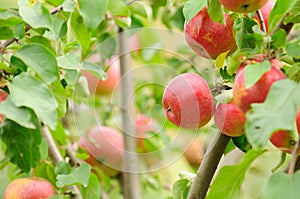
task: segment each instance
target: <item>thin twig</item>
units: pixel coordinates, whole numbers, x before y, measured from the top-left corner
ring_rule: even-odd
[[[260,9],[256,11],[257,15],[259,19],[262,30],[262,31],[266,33],[267,31],[266,26],[262,13]]]
[[[230,137],[229,137],[222,133],[218,131],[216,135],[207,150],[203,160],[199,168],[195,178],[191,186],[187,199],[204,199],[209,188],[212,179],[219,164],[221,158],[230,140]]]
[[[15,38],[10,39],[5,42],[4,43],[1,47],[0,49],[0,53],[4,53],[6,48],[13,43],[18,40],[18,39],[14,37]],[[63,9],[63,8],[62,4],[61,6],[59,6],[50,11],[51,16],[52,15],[55,14]],[[32,27],[28,25],[25,28],[25,32],[29,31]]]
[[[299,141],[300,143],[300,139],[299,139],[296,144],[294,150],[292,152],[292,157],[289,167],[288,174],[292,175],[293,174],[294,174],[296,163],[297,163],[298,155],[297,153],[300,146]]]
[[[122,28],[120,28],[118,37],[119,41],[119,53],[120,57],[121,77],[121,87],[122,105],[121,109],[122,113],[122,129],[124,140],[124,190],[124,199],[141,199],[141,192],[139,176],[137,173],[139,166],[137,153],[136,151],[135,126],[132,121],[134,109],[134,102],[132,96],[133,92],[134,94],[133,80],[130,72],[131,56],[128,52],[128,48],[129,44],[125,33]]]

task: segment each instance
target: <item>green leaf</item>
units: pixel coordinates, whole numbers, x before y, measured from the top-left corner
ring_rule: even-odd
[[[279,30],[275,32],[272,36],[271,40],[271,44],[272,48],[277,49],[279,49],[285,47],[286,43],[286,38],[287,36],[285,30],[281,29],[279,29]]]
[[[245,177],[245,175],[248,169],[254,160],[258,157],[264,153],[264,150],[250,150],[246,155],[242,161],[242,162],[236,165],[232,166],[224,166],[219,172],[212,184],[209,192],[207,196],[207,199],[238,199],[239,197],[240,189]]]
[[[264,147],[268,141],[271,134],[276,131],[280,129],[290,130],[294,130],[295,120],[297,111],[300,104],[300,85],[289,79],[283,79],[285,80],[280,80],[272,84],[271,88],[267,97],[264,103],[252,104],[252,110],[247,112],[246,133],[247,138],[250,144],[254,147]]]
[[[82,49],[84,55],[85,54],[88,52],[90,46],[91,34],[83,24],[83,18],[79,15],[78,11],[74,11],[76,12],[72,12],[71,19],[71,27],[73,32],[76,39],[79,43]]]
[[[96,77],[99,79],[106,80],[107,78],[106,72],[97,64],[90,62],[86,62],[85,60],[82,65],[82,69],[87,71],[91,73]]]
[[[126,5],[122,0],[108,0],[108,9],[111,14],[113,17],[115,22],[121,27],[125,29],[126,28],[130,27],[131,24],[130,11]]]
[[[53,20],[52,26],[50,30],[45,32],[44,36],[53,40],[58,40],[65,36],[67,32],[67,21],[61,19],[55,15],[53,15],[51,16],[52,22]]]
[[[298,83],[300,82],[300,64],[299,62],[294,64],[293,64],[291,68],[288,69],[286,74],[288,78],[293,80]]]
[[[46,160],[48,156],[48,144],[46,140],[46,139],[43,138],[40,146],[40,150],[41,158],[42,160]]]
[[[0,27],[9,26],[14,26],[23,22],[23,21],[17,13],[18,12],[15,12],[11,9],[1,9],[0,7]]]
[[[32,110],[25,107],[18,107],[13,103],[11,99],[11,95],[9,95],[6,99],[6,100],[0,103],[0,113],[4,115],[5,115],[6,118],[12,120],[22,126],[28,128],[34,129],[38,127],[39,126],[35,126],[36,116],[34,112]]]
[[[0,40],[6,40],[10,39],[14,36],[13,31],[11,28],[7,27],[0,27]]]
[[[61,81],[55,81],[50,85],[50,89],[52,93],[52,94],[55,98],[58,103],[58,110],[57,108],[58,117],[60,118],[64,117],[67,111],[67,96],[64,88],[60,82]]]
[[[58,6],[62,4],[64,1],[65,0],[46,0],[46,2],[54,6]]]
[[[56,129],[55,128],[57,121],[57,112],[56,114],[57,103],[55,99],[51,93],[46,85],[38,79],[34,77],[32,77],[25,73],[23,73],[14,77],[12,81],[9,85],[10,94],[12,102],[18,107],[23,106],[28,107],[34,110],[34,111],[41,120],[52,129]]]
[[[80,69],[81,64],[80,61],[80,57],[74,52],[70,52],[70,53],[57,57],[57,60],[59,67],[66,69],[71,69],[79,71]]]
[[[190,181],[187,179],[179,179],[181,180],[177,180],[174,184],[172,188],[173,195],[174,199],[182,199],[184,198],[183,195],[185,191],[187,188],[187,186]]]
[[[290,10],[292,8],[296,5],[297,1],[292,0],[288,1],[284,0],[277,0],[275,4],[275,5],[271,11],[269,18],[268,32],[272,32],[278,25],[284,17]]]
[[[239,148],[241,151],[245,152],[249,151],[252,147],[248,142],[246,136],[244,135],[237,137],[232,137],[232,140],[235,146]]]
[[[207,1],[206,0],[204,1],[194,0],[190,0],[188,1],[184,4],[183,11],[184,16],[187,22],[189,22],[193,17],[197,15],[197,13],[201,10],[207,5]]]
[[[26,0],[20,0],[18,1],[19,9],[19,13],[20,15],[24,20],[27,23],[32,27],[36,29],[39,28],[44,28],[51,29],[51,21],[50,14],[47,8],[45,8],[42,4],[37,2],[33,5],[29,5],[28,1]]]
[[[299,40],[293,40],[289,42],[288,41],[286,48],[287,54],[292,57],[300,57],[300,44]]]
[[[35,177],[38,177],[46,179],[54,185],[55,187],[56,177],[53,166],[52,164],[46,161],[41,161],[34,169],[34,173]]]
[[[223,9],[219,1],[220,0],[208,0],[208,11],[209,15],[212,20],[221,24],[225,24],[225,21]]]
[[[299,190],[300,184],[300,173],[298,170],[294,175],[290,175],[282,172],[278,172],[272,175],[267,183],[266,187],[263,194],[263,198],[266,199],[275,199],[290,198],[290,199],[294,198],[298,198],[300,194],[300,188]]]
[[[72,170],[71,166],[65,161],[60,161],[56,164],[55,169],[55,173],[58,175],[66,174],[70,174]]]
[[[34,70],[47,84],[51,84],[51,83],[59,78],[57,63],[55,56],[48,49],[43,46],[39,44],[28,44],[19,49],[15,54],[15,56],[22,60],[26,65]]]
[[[101,185],[96,175],[92,173],[91,173],[89,178],[89,182],[87,187],[82,189],[82,193],[83,197],[87,199],[96,198],[101,198]]]
[[[66,134],[65,129],[63,125],[62,124],[61,120],[58,120],[57,125],[55,130],[50,130],[53,137],[56,142],[61,145],[66,145],[67,143],[67,132]]]
[[[300,23],[300,0],[297,0],[296,2],[290,11],[289,11],[287,16],[285,20],[285,23]]]
[[[17,39],[22,39],[25,35],[25,28],[23,22],[22,24],[18,24],[14,27],[13,34],[14,32],[14,37]]]
[[[246,88],[249,88],[255,84],[263,75],[264,74],[270,70],[271,66],[270,61],[268,60],[266,60],[262,62],[257,62],[253,64],[247,65],[245,68],[245,80]]]
[[[88,164],[84,162],[80,165],[80,167],[73,169],[70,174],[66,174],[58,175],[56,179],[57,179],[56,185],[59,187],[67,186],[70,185],[74,185],[79,183],[83,185],[85,187],[87,187],[89,180],[91,170],[91,166]]]
[[[6,145],[5,155],[9,158],[11,162],[17,165],[21,170],[25,172],[29,172],[31,168],[37,166],[40,161],[41,157],[39,147],[40,142],[41,144],[41,137],[40,128],[32,129],[25,128],[14,122],[10,120],[6,119],[4,123],[0,129],[0,133],[2,140]],[[37,120],[35,126],[40,125]]]
[[[66,12],[73,12],[76,4],[75,3],[73,0],[65,0],[63,4],[63,10]]]
[[[108,2],[107,1],[109,0],[96,0],[92,1],[88,0],[78,0],[79,10],[80,13],[83,18],[85,24],[88,28],[93,30],[94,29],[100,24],[104,17],[106,12]]]

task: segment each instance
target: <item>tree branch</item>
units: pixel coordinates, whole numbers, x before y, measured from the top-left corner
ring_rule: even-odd
[[[210,145],[207,150],[204,158],[198,170],[195,178],[189,191],[187,199],[204,199],[209,188],[209,186],[217,168],[221,158],[227,145],[230,140],[230,137],[218,131],[214,139],[210,144]]]
[[[122,116],[122,128],[124,139],[124,199],[141,199],[141,194],[139,176],[136,172],[138,171],[138,158],[136,150],[136,145],[135,126],[132,121],[134,108],[134,101],[131,95],[134,93],[133,80],[130,71],[130,59],[131,59],[128,48],[128,39],[125,33],[121,27],[119,30],[119,53],[120,57],[121,77],[121,92],[122,100],[121,104]]]
[[[3,43],[3,44],[0,49],[0,53],[4,53],[5,49],[10,45],[16,41],[18,40],[18,39],[14,37],[15,38],[10,39]],[[55,14],[63,9],[63,8],[62,4],[61,6],[59,6],[50,11],[51,16],[52,15]],[[32,27],[28,25],[25,28],[25,32],[29,31]]]
[[[266,33],[267,32],[266,25],[266,24],[263,17],[261,10],[260,9],[256,11],[257,15],[259,19],[262,30],[262,31]]]
[[[280,29],[286,30],[285,31],[287,36],[289,34],[292,29],[294,25],[293,23],[284,24],[284,21],[287,15],[286,15],[282,18],[281,18],[280,22],[276,28],[271,32],[270,36],[271,36],[277,31]]]
[[[59,151],[55,142],[49,130],[46,126],[43,126],[42,129],[42,134],[43,138],[47,141],[49,153],[49,156],[54,165],[61,161],[64,161],[64,159]],[[74,185],[72,188],[74,191],[76,195],[76,199],[83,199],[80,191],[78,187]]]

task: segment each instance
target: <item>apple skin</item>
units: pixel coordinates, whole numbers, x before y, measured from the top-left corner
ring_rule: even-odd
[[[1,89],[0,90],[0,102],[4,101],[7,97],[8,95],[8,93]],[[4,122],[5,118],[5,116],[1,114],[0,115],[0,124]]]
[[[88,152],[89,156],[85,161],[91,165],[98,167],[103,170],[104,173],[108,176],[114,176],[118,174],[121,169],[122,171],[123,165],[124,151],[123,138],[121,134],[113,128],[104,126],[97,126],[88,131],[86,136],[81,138],[79,143],[79,147],[83,148]]]
[[[293,151],[295,147],[297,140],[294,140],[290,134],[285,130],[279,130],[271,135],[270,140],[272,144],[284,152],[291,154],[292,154]],[[300,108],[296,116],[296,123],[298,135],[300,136]],[[298,156],[300,153],[300,147],[297,152]]]
[[[214,118],[215,123],[218,128],[223,134],[233,137],[235,137],[243,135],[244,133],[245,124],[247,120],[245,113],[235,104],[231,102],[230,103],[224,104],[219,104],[216,109],[215,113]]]
[[[194,140],[187,148],[184,152],[184,155],[187,160],[188,161],[190,165],[198,167],[201,163],[204,157],[205,153],[205,148],[200,140]]]
[[[263,7],[268,1],[269,0],[219,0],[222,5],[227,9],[230,11],[242,13],[246,13],[253,12]]]
[[[273,83],[279,80],[283,79],[287,78],[286,77],[283,72],[279,69],[281,67],[277,65],[280,63],[275,60],[270,60],[271,65],[271,69],[262,76],[254,85],[249,88],[246,88],[245,81],[245,68],[246,66],[249,61],[252,63],[258,62],[262,62],[264,60],[256,60],[252,59],[247,61],[247,63],[242,64],[238,70],[238,71],[236,75],[233,87],[233,101],[242,111],[246,112],[252,107],[250,107],[252,103],[263,103],[266,98]]]
[[[87,71],[82,71],[84,76],[86,77],[88,82],[89,90],[91,94],[102,95],[107,95],[112,93],[115,89],[120,79],[120,65],[119,60],[117,57],[113,57],[107,64],[109,65],[109,69],[107,71],[107,79],[103,81],[104,80],[99,79]]]
[[[234,19],[227,14],[225,14],[226,24],[227,25],[223,25],[219,23],[212,21],[207,11],[207,7],[205,7],[194,17],[187,23],[186,22],[184,31],[185,35],[185,38],[188,45],[199,55],[206,58],[211,59],[216,59],[219,54],[229,51],[228,55],[232,54],[237,48],[235,38],[233,31],[233,27]]]
[[[166,116],[172,123],[181,128],[190,129],[195,129],[199,128],[203,126],[209,122],[214,112],[215,106],[214,100],[209,88],[205,80],[200,76],[192,72],[178,75],[170,81],[166,87],[162,98],[162,102]]]
[[[273,8],[275,4],[273,1],[268,1],[267,4],[264,5],[260,10],[263,17],[264,22],[266,26],[266,30],[268,33],[268,24],[269,18],[271,11]],[[254,17],[254,20],[260,25],[258,26],[262,26],[260,24],[259,16],[258,18],[257,12]]]
[[[11,182],[6,189],[4,195],[4,199],[31,199],[50,198],[52,197],[56,194],[54,186],[48,181],[44,179],[40,178],[35,178],[31,179],[27,178],[18,178]]]

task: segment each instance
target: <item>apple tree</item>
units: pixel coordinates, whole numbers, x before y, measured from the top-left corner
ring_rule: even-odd
[[[134,0],[44,0],[19,0],[0,9],[0,177],[3,184],[0,188],[0,194],[9,199],[20,193],[19,185],[27,195],[32,194],[32,198],[127,198],[134,199],[159,197],[164,198],[295,198],[299,195],[297,186],[300,182],[299,169],[300,162],[298,158],[300,125],[300,48],[299,25],[300,1],[266,0],[247,1],[209,0],[138,1]],[[199,137],[201,141],[193,150],[187,150]],[[28,182],[32,183],[34,190],[24,186]],[[238,152],[239,160],[233,159]],[[226,158],[230,164],[224,166]]]

